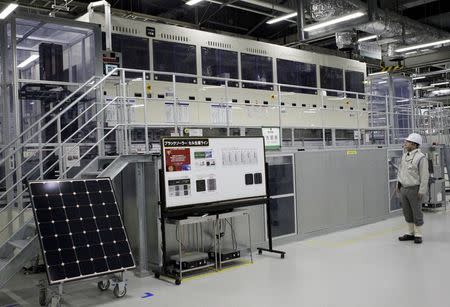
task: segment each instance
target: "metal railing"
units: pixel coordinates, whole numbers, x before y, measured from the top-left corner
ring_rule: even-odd
[[[5,167],[5,177],[0,180],[0,184],[10,178],[12,182],[0,196],[1,200],[13,193],[5,206],[0,209],[0,216],[7,214],[7,223],[0,228],[0,238],[9,239],[14,232],[15,224],[20,224],[16,227],[22,227],[28,220],[24,217],[31,207],[30,202],[24,207],[22,201],[29,187],[23,186],[24,181],[43,179],[52,170],[58,167],[59,171],[59,178],[64,178],[73,168],[110,136],[124,126],[126,116],[122,113],[117,112],[116,125],[105,128],[104,122],[98,118],[104,115],[108,108],[122,104],[124,100],[118,96],[107,103],[95,102],[87,107],[68,123],[65,127],[61,127],[61,118],[90,93],[100,88],[116,72],[112,71],[103,78],[93,77],[74,92],[64,99],[7,145],[1,152],[12,151],[0,161],[0,165],[5,166],[6,161],[32,144],[35,137],[51,124],[56,122],[58,126],[57,132],[44,143],[39,144],[39,150],[7,172]],[[63,161],[73,152],[73,147],[64,153],[63,148],[75,137],[91,125],[96,127],[91,129],[73,146],[82,145],[92,134],[102,130],[101,137],[93,144],[89,143],[89,148],[69,167],[65,168]],[[82,125],[78,125],[76,130],[62,141],[62,134],[66,129],[80,120],[89,117]],[[42,164],[55,154],[58,154],[59,159],[37,175],[35,173],[38,168],[42,170]],[[30,168],[24,175],[17,176],[26,164],[32,162],[32,157],[39,154],[38,163]],[[58,139],[57,145],[43,158],[40,150],[50,144],[54,138]],[[86,86],[90,86],[86,91],[56,114],[54,113],[78,93]],[[35,127],[40,127],[32,136],[21,142],[22,138]],[[125,113],[127,106],[116,108]],[[93,82],[96,78],[100,81]],[[95,109],[95,114],[90,114]],[[6,241],[2,240],[1,245]],[[108,132],[104,133],[106,128]],[[45,125],[41,124],[46,121]]]
[[[0,215],[11,211],[18,204],[18,212],[14,217],[10,213],[9,222],[0,231],[0,235],[18,221],[24,220],[24,216],[31,205],[23,206],[23,198],[27,192],[27,187],[23,187],[23,180],[43,179],[53,170],[59,171],[57,178],[66,178],[78,162],[80,163],[91,155],[101,155],[107,139],[115,134],[116,150],[118,154],[129,154],[132,142],[131,131],[135,128],[144,128],[144,138],[138,140],[145,143],[145,151],[149,153],[149,129],[155,127],[171,127],[177,132],[183,127],[218,127],[225,128],[228,135],[234,126],[231,117],[232,108],[237,107],[243,108],[254,107],[244,103],[236,103],[231,101],[229,82],[248,83],[259,85],[271,85],[276,103],[267,106],[259,105],[263,108],[267,107],[272,108],[278,113],[278,125],[283,135],[282,129],[292,129],[292,145],[296,144],[294,129],[322,129],[321,140],[323,149],[327,148],[326,131],[332,128],[324,128],[325,116],[329,111],[356,114],[356,127],[333,127],[333,129],[350,130],[366,130],[383,139],[384,143],[378,145],[391,145],[401,139],[404,134],[420,128],[415,126],[421,115],[417,113],[415,100],[410,98],[406,104],[394,107],[389,105],[389,100],[406,100],[402,97],[392,97],[345,91],[334,90],[250,80],[238,80],[223,78],[130,69],[120,69],[116,68],[103,77],[93,77],[47,112],[2,149],[0,151],[3,157],[0,161],[0,167],[5,167],[5,177],[0,180],[0,184],[10,181],[5,190],[0,196],[0,200],[7,197],[7,205],[0,209]],[[181,122],[177,119],[183,103],[177,94],[178,86],[177,77],[186,77],[218,81],[222,84],[211,87],[223,89],[223,99],[219,101],[188,101],[194,103],[219,104],[226,112],[225,123],[200,125],[194,122]],[[295,95],[300,90],[316,91],[315,98],[319,103],[314,110],[320,112],[322,126],[313,127],[305,125],[304,127],[284,125],[282,113],[299,108],[283,104],[283,99],[291,94],[283,89],[293,89]],[[172,81],[167,82],[171,85],[172,97],[167,97],[162,101],[171,101],[173,105],[173,122],[151,122],[148,117],[149,102],[162,100],[158,98],[150,98],[146,96],[147,75],[171,75]],[[58,127],[55,135],[47,136],[45,142],[38,142],[38,150],[26,158],[16,159],[18,163],[8,170],[6,164],[27,148],[36,147],[36,137],[41,138],[42,131],[54,124]],[[356,109],[343,110],[325,105],[326,92],[334,92],[338,96],[331,99],[340,99],[350,96],[356,103]],[[97,95],[97,99],[76,116],[70,118],[69,123],[62,127],[62,117],[79,104],[91,93]],[[136,106],[128,102],[132,99],[143,101],[144,115],[144,124],[133,122],[128,113]],[[80,146],[88,147],[86,151],[80,155],[72,166],[66,167],[64,160]],[[107,102],[103,96],[103,87],[110,83],[116,84],[116,96]],[[132,97],[128,95],[130,82],[142,82],[140,97]],[[401,128],[394,122],[401,116],[408,118],[408,128]],[[136,73],[142,76],[139,81],[126,79],[126,73]],[[115,110],[116,119],[106,121],[106,112],[111,109]],[[54,155],[58,155],[56,162],[50,162],[45,171],[42,166]],[[67,137],[62,134],[74,125],[78,128]],[[35,162],[37,163],[22,174],[22,169]],[[353,145],[362,147],[361,137]],[[445,129],[441,120],[439,129]],[[44,148],[48,149],[44,157],[42,152]],[[361,124],[363,116],[367,124]],[[63,150],[67,145],[71,147],[67,151]],[[344,147],[349,145],[343,141]],[[80,134],[83,135],[74,141]]]

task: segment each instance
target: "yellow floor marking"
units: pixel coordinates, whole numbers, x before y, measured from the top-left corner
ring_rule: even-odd
[[[404,225],[398,225],[398,226],[390,228],[360,236],[352,239],[348,239],[340,242],[326,241],[318,239],[312,240],[306,243],[311,246],[318,247],[338,248],[365,241],[371,239],[383,236],[387,234],[405,229],[407,227]]]
[[[220,273],[231,270],[235,269],[252,264],[252,262],[250,261],[241,261],[241,263],[239,264],[233,265],[229,267],[223,268],[219,271],[217,271],[213,269],[209,272],[200,273],[193,276],[187,277],[183,277],[182,279],[183,283],[185,281],[198,279],[214,274]]]

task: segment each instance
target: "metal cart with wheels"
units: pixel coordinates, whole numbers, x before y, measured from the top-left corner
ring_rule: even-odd
[[[46,279],[41,279],[38,284],[39,290],[39,302],[40,306],[55,307],[61,306],[63,298],[64,283],[60,283],[57,285],[49,285]],[[97,284],[98,289],[101,291],[106,291],[112,288],[113,290],[113,295],[117,298],[121,298],[125,296],[127,292],[127,279],[124,278],[124,272],[121,272],[101,277]]]

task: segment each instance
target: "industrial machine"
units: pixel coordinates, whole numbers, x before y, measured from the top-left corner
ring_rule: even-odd
[[[126,72],[129,97],[136,96],[135,109],[143,108],[142,77],[147,81],[147,94],[149,106],[146,118],[143,112],[133,112],[130,120],[135,124],[145,124],[164,125],[176,123],[185,126],[228,125],[236,127],[267,126],[280,126],[281,121],[284,126],[305,128],[328,127],[355,129],[359,127],[368,128],[367,104],[365,99],[363,82],[366,76],[366,64],[353,60],[309,52],[291,48],[170,25],[139,21],[112,15],[111,19],[112,29],[112,51],[121,53],[123,68],[156,71],[151,76],[136,72]],[[107,31],[104,14],[91,11],[78,20],[101,24],[103,31]],[[111,84],[105,91],[107,96],[116,96],[117,85]],[[178,118],[174,118],[174,100],[178,102]],[[174,78],[171,73],[184,74]],[[229,111],[223,104],[228,104]],[[327,89],[322,91],[316,88]]]
[[[427,152],[427,156],[429,164],[429,171],[430,175],[428,187],[428,194],[425,199],[423,203],[423,208],[430,209],[435,209],[443,207],[446,208],[445,189],[445,150],[444,146],[434,145],[428,148],[424,148]]]

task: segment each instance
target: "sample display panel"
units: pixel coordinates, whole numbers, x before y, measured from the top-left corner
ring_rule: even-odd
[[[165,200],[166,209],[174,209],[191,205],[214,203],[266,196],[264,139],[260,137],[229,137],[225,138],[162,138],[162,148]]]
[[[49,283],[54,284],[122,271],[134,268],[135,264],[123,223],[118,208],[110,179],[90,179],[88,180],[68,180],[62,181],[54,180],[29,182],[34,215],[41,245]]]

